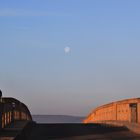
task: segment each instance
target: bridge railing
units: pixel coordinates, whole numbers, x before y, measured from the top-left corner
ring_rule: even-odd
[[[28,109],[26,105],[16,99],[12,98],[2,98],[0,102],[0,129],[4,128],[8,123],[9,125],[12,121],[19,120],[32,120],[32,117],[29,110]]]

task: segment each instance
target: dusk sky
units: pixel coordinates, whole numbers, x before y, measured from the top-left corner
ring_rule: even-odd
[[[32,114],[54,114],[86,116],[92,109],[99,105],[118,100],[135,97],[140,97],[140,0],[1,0],[0,3],[0,87],[3,92],[3,96],[16,98],[25,103],[29,108]]]

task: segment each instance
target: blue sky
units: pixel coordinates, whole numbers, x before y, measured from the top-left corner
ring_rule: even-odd
[[[139,75],[140,67],[139,63],[140,61],[140,16],[139,0],[76,0],[11,0],[0,1],[0,83],[0,87],[3,91],[4,96],[12,96],[22,101],[27,104],[32,114],[55,114],[78,115],[86,116],[90,110],[99,105],[124,98],[139,97],[140,87],[140,73]],[[67,45],[72,50],[68,53],[64,53],[64,49]]]

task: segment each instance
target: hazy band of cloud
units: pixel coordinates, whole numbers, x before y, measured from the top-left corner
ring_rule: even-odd
[[[32,9],[32,11],[24,9],[12,9],[6,8],[4,9],[0,9],[0,17],[13,17],[28,16],[36,17],[39,16],[37,17],[44,16],[69,16],[69,14],[63,13],[56,13],[44,11],[33,11]]]

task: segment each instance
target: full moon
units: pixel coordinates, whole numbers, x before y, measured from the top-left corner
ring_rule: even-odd
[[[71,49],[71,48],[67,46],[67,47],[64,48],[64,51],[65,53],[69,53]]]

